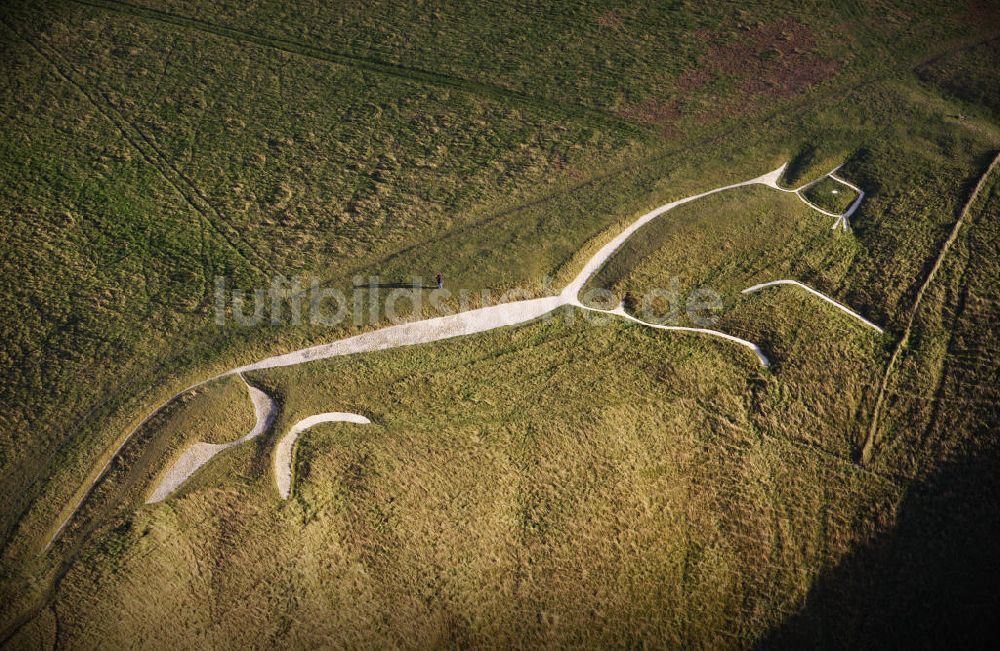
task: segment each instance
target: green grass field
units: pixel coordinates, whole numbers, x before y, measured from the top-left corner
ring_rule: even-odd
[[[802,191],[803,196],[812,204],[834,214],[841,214],[847,210],[858,197],[858,193],[848,186],[830,177],[826,177],[809,186]]]
[[[990,177],[915,313],[914,300],[970,193],[1000,147],[997,99],[1000,17],[989,3],[656,3],[371,3],[16,1],[0,7],[0,88],[4,314],[0,406],[0,647],[463,646],[867,646],[985,638],[996,601],[997,421],[997,226],[1000,184]],[[540,296],[558,292],[596,250],[640,214],[668,201],[760,175],[787,162],[783,187],[797,187],[833,170],[867,193],[845,233],[793,194],[757,187],[728,191],[679,207],[641,229],[588,284],[650,318],[670,317],[673,305],[650,291],[710,289],[722,300],[711,327],[758,343],[772,363],[764,370],[747,350],[709,336],[660,332],[567,307],[544,321],[439,343],[246,374],[280,404],[277,422],[262,438],[219,455],[162,505],[142,505],[153,483],[189,443],[234,441],[253,427],[253,408],[238,377],[214,381],[172,403],[114,451],[155,407],[185,387],[259,358],[349,336],[381,324],[217,326],[213,280],[225,275],[231,288],[263,287],[278,274],[349,291],[355,282],[405,283],[442,272],[450,288]],[[279,500],[270,470],[273,445],[292,422],[323,410],[363,413],[373,425],[320,425],[301,436],[291,500]],[[883,336],[800,290],[783,286],[741,295],[749,285],[784,278],[805,282],[886,328]],[[912,334],[888,376],[873,459],[858,463],[890,354],[912,316]],[[852,204],[854,191],[827,178],[803,191],[807,199],[836,214]],[[50,547],[49,539],[82,496],[82,507]]]
[[[182,644],[261,644],[266,639],[305,647],[327,639],[360,644],[525,642],[618,645],[645,638],[683,643],[725,642],[727,635],[756,636],[805,593],[815,569],[845,553],[856,536],[849,524],[898,498],[899,486],[832,454],[818,455],[800,435],[787,440],[770,422],[785,418],[796,403],[774,404],[785,383],[759,371],[755,361],[710,341],[649,333],[636,326],[586,324],[578,311],[541,324],[456,342],[311,365],[253,376],[285,400],[277,431],[308,414],[332,408],[369,414],[372,426],[329,425],[305,433],[297,458],[297,481],[291,501],[279,503],[268,469],[254,460],[268,456],[269,442],[236,451],[217,464],[220,471],[168,506],[144,510],[111,533],[99,558],[81,564],[64,579],[59,611],[79,613],[80,628],[63,626],[61,634],[69,645],[124,644],[133,635],[155,641],[164,597],[173,612],[191,612]],[[202,562],[212,566],[212,607],[199,596]],[[109,600],[92,601],[83,587],[95,581],[107,587]],[[122,626],[113,625],[121,601],[133,604]],[[253,611],[265,625],[248,629],[237,622]],[[770,548],[774,539],[802,551],[785,555]],[[854,404],[846,402],[828,411],[849,419]],[[814,519],[817,507],[837,513],[825,524]],[[222,628],[211,623],[211,610],[229,613]],[[748,600],[772,605],[758,614],[746,608]],[[287,599],[297,602],[295,620],[286,620]],[[605,627],[585,626],[600,611]],[[104,568],[116,567],[116,578],[104,577]],[[121,631],[122,638],[106,638],[109,629]],[[155,585],[140,577],[163,576]]]

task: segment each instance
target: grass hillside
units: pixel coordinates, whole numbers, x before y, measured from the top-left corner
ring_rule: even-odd
[[[761,281],[797,276],[796,263],[807,255],[826,261],[825,267],[833,266],[823,258],[835,258],[852,244],[829,234],[830,218],[811,209],[795,195],[760,186],[735,189],[678,207],[646,227],[625,245],[593,279],[589,289],[608,289],[615,295],[616,302],[625,301],[630,311],[648,311],[648,316],[657,320],[670,318],[670,309],[684,306],[656,300],[657,290],[677,290],[680,302],[684,301],[700,288],[720,293],[724,301],[733,302],[743,288]]]
[[[997,609],[997,547],[992,543],[1000,526],[993,506],[998,495],[997,378],[998,340],[990,324],[997,322],[997,216],[1000,212],[1000,185],[995,177],[969,212],[969,220],[942,266],[939,278],[926,295],[913,326],[919,333],[890,382],[891,396],[873,469],[900,471],[913,478],[896,512],[895,524],[824,572],[811,588],[803,609],[770,635],[769,643],[789,648],[819,642],[825,645],[910,646],[945,645],[959,641],[975,646],[991,646],[997,637],[996,625],[986,613]]]
[[[60,640],[68,646],[173,641],[183,646],[285,644],[477,644],[484,643],[625,644],[648,638],[680,644],[726,643],[732,635],[751,639],[770,627],[805,594],[816,571],[865,540],[866,514],[891,508],[902,490],[894,480],[856,468],[849,460],[818,453],[800,436],[786,439],[776,426],[796,403],[773,404],[773,396],[785,393],[784,381],[760,370],[755,360],[711,340],[651,333],[635,325],[585,323],[581,312],[568,312],[549,322],[471,339],[259,374],[253,378],[284,400],[276,434],[300,418],[326,409],[366,413],[373,425],[325,425],[304,433],[297,456],[294,498],[280,503],[265,461],[274,439],[241,449],[218,462],[217,474],[161,508],[145,509],[107,534],[98,554],[82,562],[65,577],[55,609],[62,614]],[[163,605],[185,616],[182,631],[162,628]],[[834,346],[817,355],[833,365],[846,355]],[[816,361],[817,352],[805,348],[788,362]],[[849,420],[854,405],[844,402],[829,411]],[[95,601],[86,586],[102,584],[105,597]]]
[[[750,646],[918,641],[930,630],[988,634],[971,613],[989,612],[994,562],[987,542],[995,520],[982,506],[996,497],[996,179],[987,180],[932,283],[920,290],[973,188],[1000,146],[995,99],[999,15],[989,3],[692,3],[623,4],[382,3],[15,0],[0,7],[2,224],[3,378],[0,393],[0,646],[355,645]],[[630,308],[651,287],[712,288],[723,300],[714,327],[759,343],[773,364],[764,370],[745,349],[706,336],[656,332],[566,308],[552,320],[448,342],[247,375],[281,404],[277,424],[257,441],[221,454],[164,504],[143,506],[152,482],[190,442],[233,440],[252,428],[253,410],[239,378],[212,382],[172,403],[115,450],[155,407],[181,389],[245,362],[358,333],[379,324],[295,325],[216,326],[214,279],[239,288],[265,287],[275,275],[345,289],[374,277],[391,284],[443,272],[449,287],[536,296],[557,292],[595,251],[635,217],[662,203],[762,174],[787,161],[786,187],[810,182],[833,169],[867,193],[846,234],[790,193],[746,187],[682,206],[640,230],[590,282]],[[281,503],[270,476],[272,446],[291,422],[321,411],[356,411],[373,425],[322,425],[302,435],[292,498]],[[794,287],[739,294],[748,285],[783,278],[805,281],[886,328],[883,337]],[[859,465],[879,386],[885,386],[873,458]],[[84,505],[50,547],[49,540],[81,497]],[[909,343],[891,355],[911,321]]]
[[[778,95],[783,99],[802,94],[816,85],[873,65],[873,59],[892,55],[892,46],[910,48],[931,30],[967,29],[989,9],[976,5],[953,7],[904,0],[849,4],[802,3],[779,1],[752,3],[724,2],[696,5],[675,0],[647,6],[641,3],[587,1],[568,4],[532,2],[522,4],[441,2],[428,9],[418,4],[406,7],[384,0],[346,6],[313,1],[292,4],[267,0],[248,6],[238,2],[201,3],[188,0],[171,0],[165,3],[86,0],[90,4],[166,22],[180,22],[210,34],[225,30],[234,37],[268,38],[289,48],[309,46],[328,56],[348,57],[362,65],[392,65],[401,76],[433,73],[435,82],[519,95],[564,111],[583,109],[667,127],[692,117],[719,119],[714,100],[742,111],[757,109]]]

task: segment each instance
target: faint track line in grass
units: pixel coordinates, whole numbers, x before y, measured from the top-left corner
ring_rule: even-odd
[[[963,265],[957,282],[960,288],[957,305],[953,315],[951,315],[948,340],[945,347],[946,353],[942,358],[931,399],[931,413],[923,430],[920,437],[920,447],[925,449],[926,443],[935,430],[945,403],[945,387],[951,373],[954,362],[948,352],[954,348],[960,327],[960,322],[966,311],[968,298],[968,285],[965,281],[969,264],[966,260]]]
[[[997,152],[978,180],[960,211],[957,219],[948,237],[943,244],[925,280],[918,289],[915,300],[908,317],[902,334],[896,345],[888,362],[881,380],[866,438],[859,453],[859,462],[866,466],[871,463],[878,436],[879,421],[891,372],[903,349],[907,346],[915,317],[926,290],[933,281],[944,259],[957,237],[969,212],[979,195],[980,191],[1000,160],[1000,152]]]
[[[19,615],[11,619],[6,628],[0,631],[0,648],[4,648],[23,628],[35,620],[42,610],[51,607],[54,613],[56,612],[56,596],[63,581],[78,560],[79,547],[84,541],[80,541],[75,551],[57,565],[54,569],[51,581],[35,605],[27,608]],[[151,543],[143,550],[134,547],[127,553],[121,555],[120,560],[123,565],[134,560],[142,560],[161,548],[165,543],[172,541],[168,539]],[[203,517],[187,525],[191,528],[195,528],[206,523],[218,514],[210,511]],[[62,648],[58,644],[53,648]]]
[[[834,466],[850,474],[872,477],[898,487],[913,479],[910,475],[863,467],[853,462],[850,458],[816,444],[806,441],[796,440],[780,434],[766,432],[752,423],[744,427],[725,418],[697,399],[694,404],[701,411],[708,416],[714,418],[739,432],[755,435],[762,441],[794,447],[805,453],[833,462]],[[748,444],[744,442],[736,442],[737,446],[743,448]],[[708,436],[719,438],[720,434],[714,433]]]
[[[34,501],[35,495],[25,495],[31,493],[37,494],[36,489],[41,478],[37,477],[30,482],[27,488],[20,491],[25,497],[13,509],[19,511],[10,526],[4,531],[0,540],[0,553],[5,553],[10,542],[7,537],[9,533],[13,534],[20,526],[28,509]],[[93,104],[94,100],[88,95],[51,60],[41,50],[32,40],[24,36],[2,17],[0,17],[0,23],[14,36],[23,40],[36,52],[41,59],[53,67],[59,77],[63,79],[75,87]],[[91,408],[83,418],[83,421],[87,420],[96,412],[107,404],[110,400],[104,400]],[[54,454],[59,454],[72,439],[68,437]],[[95,105],[95,110],[109,120],[117,127],[116,123]],[[141,155],[145,156],[141,149],[137,149]],[[127,134],[122,134],[126,138],[128,142]],[[82,421],[77,420],[77,425]]]
[[[637,135],[648,135],[649,129],[608,112],[573,103],[563,103],[493,84],[450,76],[441,73],[326,48],[287,39],[224,26],[156,9],[138,6],[116,0],[71,0],[78,4],[208,33],[237,42],[254,44],[314,59],[365,70],[410,81],[450,88],[491,99],[512,100],[544,110],[570,116],[589,118],[610,127]]]
[[[97,97],[86,89],[87,82],[79,72],[56,51],[49,46],[40,44],[22,33],[4,19],[0,19],[11,32],[24,41],[64,80],[76,89],[94,108],[99,114],[109,121],[127,143],[138,152],[145,162],[155,169],[172,188],[196,211],[203,223],[207,223],[231,248],[255,270],[263,274],[269,264],[261,255],[249,249],[245,251],[239,244],[239,235],[224,214],[212,204],[194,182],[168,161],[166,157],[146,135],[110,103],[100,90],[96,89]],[[214,213],[222,223],[218,223],[210,217],[208,213]],[[224,226],[234,231],[230,234]]]
[[[803,441],[798,441],[778,435],[761,434],[762,438],[769,441],[782,443],[833,461],[839,466],[846,470],[853,469],[862,475],[876,478],[898,487],[904,486],[914,478],[902,473],[896,473],[877,470],[853,463],[850,459],[817,445]]]

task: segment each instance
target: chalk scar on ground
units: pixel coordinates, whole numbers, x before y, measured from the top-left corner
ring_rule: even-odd
[[[722,187],[663,205],[641,216],[595,254],[571,283],[557,296],[511,302],[445,316],[391,326],[328,343],[272,357],[236,369],[230,373],[237,373],[288,366],[335,357],[402,347],[484,332],[498,328],[526,323],[567,305],[592,310],[579,301],[578,294],[588,279],[596,273],[632,235],[650,221],[676,207],[718,192],[760,183],[777,188],[777,181],[784,169],[784,165],[771,173],[743,182]],[[245,438],[220,446],[201,443],[191,447],[173,465],[147,503],[160,501],[180,486],[187,478],[219,452],[249,439]],[[620,310],[612,313],[645,326],[665,330],[706,334],[739,344],[752,350],[764,367],[768,366],[768,361],[756,344],[722,332],[708,329],[658,325],[642,321]],[[282,452],[282,467],[288,470],[288,477],[278,471],[276,454],[276,480],[283,495],[290,494],[290,469],[293,438],[288,444],[287,459]]]
[[[799,192],[811,183],[796,189],[783,188],[777,184],[788,163],[764,175],[745,181],[720,187],[662,205],[639,217],[589,259],[576,277],[556,296],[511,302],[445,316],[390,326],[332,342],[272,357],[208,378],[176,394],[158,407],[125,437],[112,455],[112,460],[135,433],[155,415],[187,391],[221,378],[250,371],[294,365],[317,360],[432,342],[527,323],[565,305],[593,311],[579,301],[579,293],[585,284],[635,232],[654,219],[676,207],[724,191],[754,185],[764,185],[780,191],[794,193],[808,205],[822,213],[835,217],[847,227],[847,218],[856,210],[864,195],[858,187],[859,197],[843,215],[835,215],[812,205]],[[260,435],[269,427],[275,405],[267,395],[248,385],[258,416],[257,426],[246,436],[227,444],[197,444],[185,451],[166,473],[148,499],[148,503],[160,501],[177,489],[185,480],[220,452]],[[762,365],[768,367],[768,360],[756,344],[719,331],[652,324],[640,320],[619,309],[608,312],[645,326],[663,330],[704,334],[738,344],[751,350]],[[105,473],[110,464],[110,460],[93,480],[50,539],[49,546],[59,536]],[[265,398],[269,406],[265,415],[261,410]]]
[[[241,445],[259,436],[267,431],[274,419],[277,409],[274,400],[264,392],[248,383],[244,379],[255,410],[256,422],[252,430],[242,437],[228,443],[218,444],[199,442],[187,448],[174,462],[163,475],[156,487],[146,500],[147,504],[159,502],[165,499],[176,490],[199,469],[224,450]]]
[[[288,499],[291,493],[293,474],[293,456],[294,446],[300,434],[306,430],[321,423],[338,422],[347,422],[357,424],[370,424],[371,420],[361,415],[348,412],[326,412],[307,417],[295,423],[276,445],[274,455],[274,478],[280,496],[284,499]]]

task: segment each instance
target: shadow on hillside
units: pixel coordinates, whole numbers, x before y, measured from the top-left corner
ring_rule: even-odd
[[[380,289],[428,289],[430,290],[437,289],[437,285],[433,284],[426,284],[410,282],[387,282],[389,283],[356,284],[351,287],[354,289],[367,289],[371,288]]]
[[[857,551],[817,579],[802,610],[770,633],[760,644],[759,648],[997,648],[1000,641],[1000,476],[1000,447],[995,446],[975,459],[945,468],[925,481],[912,486],[900,507],[898,525],[878,538],[875,543]]]
[[[795,187],[799,185],[805,172],[813,162],[816,156],[816,149],[814,145],[806,143],[796,153],[789,162],[783,175],[782,182],[788,187]]]

